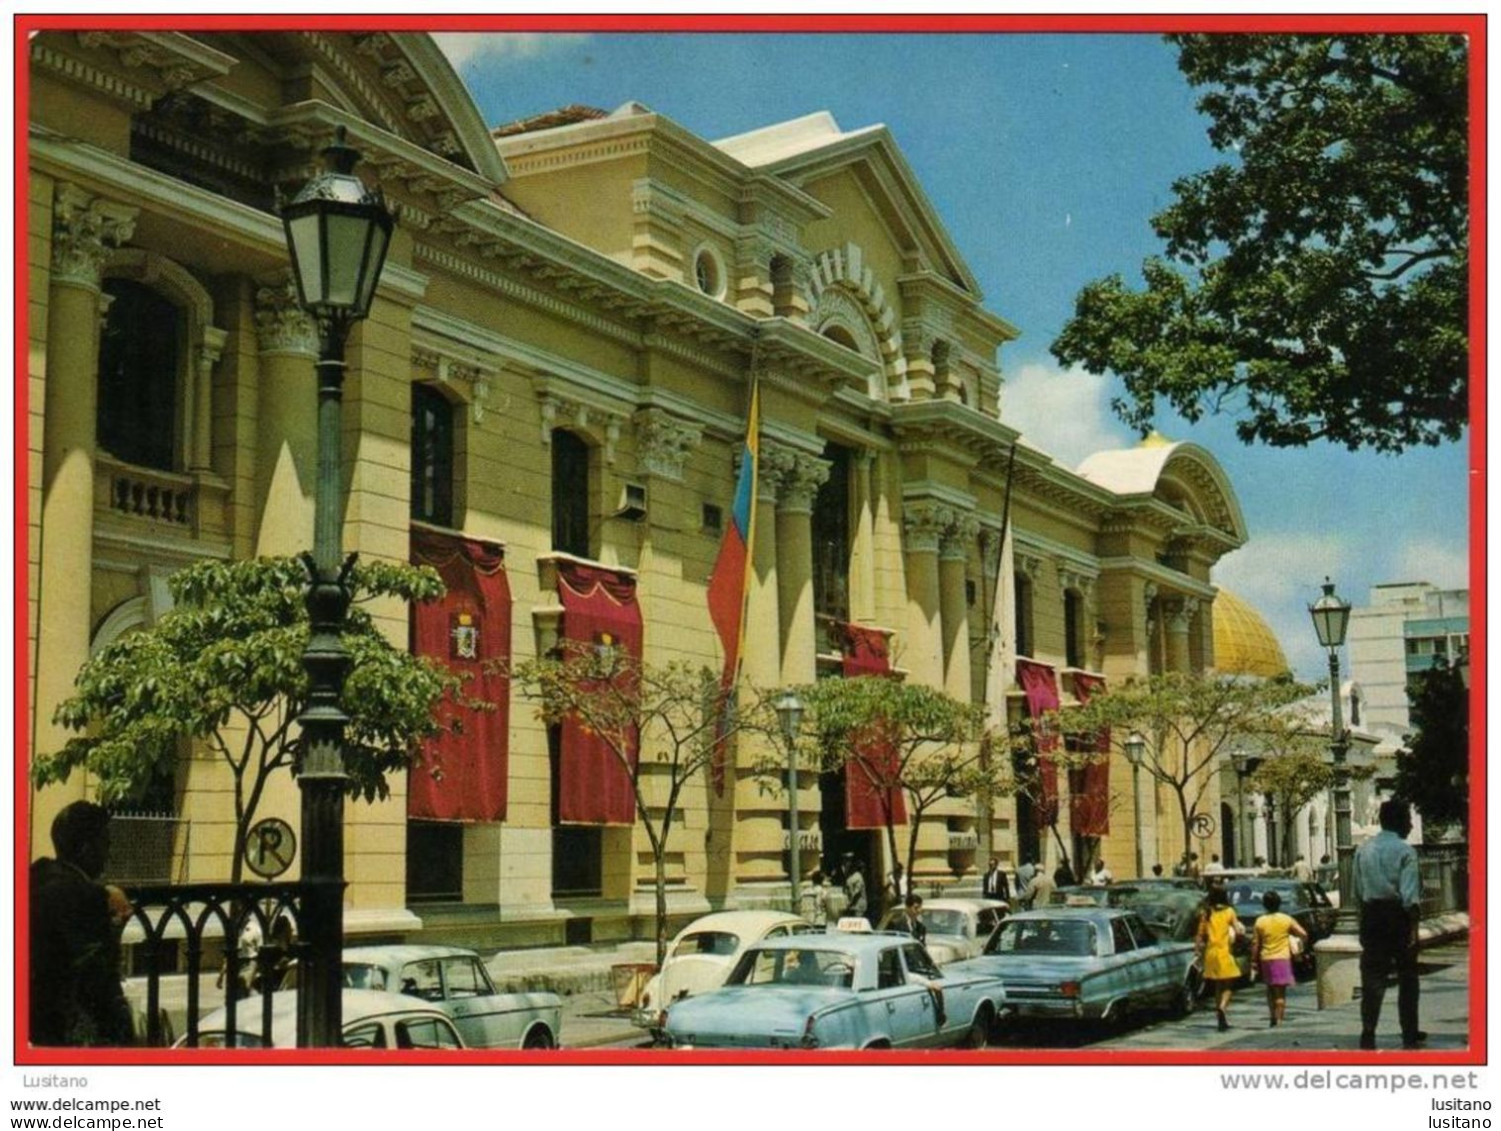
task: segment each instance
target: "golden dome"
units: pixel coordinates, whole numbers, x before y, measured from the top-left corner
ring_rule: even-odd
[[[1242,599],[1222,587],[1218,592],[1212,607],[1215,669],[1225,674],[1248,675],[1269,678],[1289,671],[1289,665],[1276,637],[1261,615]]]

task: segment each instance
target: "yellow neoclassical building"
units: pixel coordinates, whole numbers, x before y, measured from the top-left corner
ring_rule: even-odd
[[[30,40],[27,161],[30,717],[35,750],[54,750],[63,737],[49,720],[90,651],[167,613],[171,572],[194,560],[298,552],[312,542],[313,330],[296,303],[275,201],[301,187],[341,125],[399,218],[371,317],[350,338],[343,427],[343,541],[367,560],[433,560],[449,573],[452,622],[414,626],[401,606],[378,610],[393,641],[447,655],[531,657],[565,635],[606,630],[638,635],[647,661],[722,662],[704,590],[730,511],[751,383],[760,383],[763,424],[745,678],[766,689],[840,673],[853,639],[878,640],[898,673],[1015,718],[1030,708],[1018,665],[1068,703],[1080,681],[1213,666],[1213,563],[1247,536],[1232,486],[1207,450],[1158,440],[1064,467],[1009,426],[1000,352],[1018,331],[993,311],[887,128],[844,129],[824,112],[713,143],[636,103],[608,112],[579,107],[512,124],[488,123],[429,37],[404,33],[47,31]],[[651,909],[647,839],[615,805],[579,737],[546,728],[512,691],[500,725],[470,737],[463,790],[397,780],[389,801],[347,807],[348,931],[516,944],[624,938]],[[719,794],[708,779],[691,785],[667,865],[675,914],[788,900],[788,800],[755,778],[747,749]],[[219,879],[228,874],[232,824],[226,771],[209,752],[187,748],[174,779],[156,784],[158,879]],[[987,855],[1052,859],[1058,848],[1023,802],[1005,797],[981,814],[972,799],[950,800],[925,827],[914,871],[920,884],[974,884]],[[884,875],[883,837],[853,821],[838,777],[806,780],[799,801],[803,868],[847,850]],[[1132,870],[1130,773],[1111,765],[1101,849],[1117,876]],[[51,814],[90,787],[79,776],[30,798],[32,851],[44,852]],[[1183,835],[1145,804],[1147,859],[1176,860]],[[296,785],[281,779],[260,811],[297,825]],[[1077,835],[1064,781],[1058,840]]]

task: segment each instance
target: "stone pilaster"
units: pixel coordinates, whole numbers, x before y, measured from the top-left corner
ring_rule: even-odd
[[[954,522],[955,512],[951,507],[925,501],[906,504],[903,515],[908,604],[908,646],[902,661],[913,682],[940,689],[944,687],[944,646],[941,616],[941,592],[938,561],[941,537]]]
[[[1168,606],[1166,622],[1168,671],[1187,673],[1191,670],[1189,639],[1191,623],[1198,610],[1199,600],[1186,596]]]
[[[256,470],[258,555],[289,555],[305,551],[312,545],[317,442],[315,364],[318,334],[309,315],[299,306],[293,281],[289,276],[256,290],[255,323],[259,353]]]
[[[778,478],[776,519],[778,558],[777,564],[780,622],[782,632],[781,683],[786,686],[811,682],[815,677],[816,636],[814,618],[812,581],[813,569],[811,518],[814,495],[829,476],[830,463],[806,453],[779,448],[766,452],[767,464]]]
[[[93,197],[72,185],[59,185],[54,202],[51,270],[48,306],[41,532],[47,550],[41,559],[34,726],[35,750],[55,752],[68,734],[50,723],[55,709],[70,693],[73,680],[89,653],[92,603],[92,558],[99,332],[103,307],[102,272],[110,252],[132,238],[136,210]],[[33,850],[50,853],[49,832],[52,819],[62,806],[83,795],[83,774],[75,774],[66,786],[47,790],[37,796],[31,812]]]

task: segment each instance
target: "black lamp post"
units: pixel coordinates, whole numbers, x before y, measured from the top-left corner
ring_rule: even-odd
[[[1340,902],[1337,930],[1341,933],[1354,933],[1357,909],[1353,906],[1353,848],[1351,830],[1351,802],[1348,769],[1346,763],[1348,741],[1343,724],[1340,694],[1338,649],[1343,645],[1351,611],[1351,605],[1335,595],[1333,583],[1326,577],[1322,595],[1309,609],[1319,642],[1328,651],[1332,713],[1330,746],[1334,773],[1335,834]]]
[[[782,733],[788,747],[790,886],[791,910],[793,914],[801,914],[800,859],[797,754],[797,740],[805,707],[794,691],[789,689],[780,696],[775,705]]]
[[[1141,877],[1145,876],[1142,836],[1140,781],[1140,770],[1145,753],[1146,741],[1139,732],[1132,730],[1124,744],[1124,752],[1132,768],[1136,876]]]
[[[346,145],[344,127],[337,128],[334,143],[323,151],[326,167],[280,210],[301,305],[315,318],[320,336],[317,369],[317,456],[313,552],[305,557],[311,579],[307,599],[311,634],[303,658],[309,681],[307,704],[301,716],[302,754],[297,773],[302,797],[303,877],[306,893],[300,927],[309,957],[309,975],[299,991],[299,1039],[314,1047],[336,1047],[340,1043],[344,868],[343,850],[344,732],[347,717],[339,706],[349,659],[341,638],[350,600],[347,580],[354,556],[341,563],[340,438],[345,341],[352,325],[368,315],[395,222],[380,193],[369,190],[352,172],[360,153]]]

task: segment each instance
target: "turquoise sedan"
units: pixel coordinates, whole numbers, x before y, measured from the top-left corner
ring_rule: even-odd
[[[667,1045],[680,1048],[887,1049],[987,1046],[1005,1006],[1005,992],[999,979],[982,973],[956,974],[952,966],[940,971],[924,946],[900,933],[834,933],[769,940],[744,952],[723,988],[672,1003],[660,1021]]]
[[[1013,915],[995,929],[981,956],[945,968],[950,975],[987,975],[1003,979],[1008,1007],[1016,1017],[1046,1019],[1118,1020],[1147,1007],[1165,1007],[1177,1013],[1191,1012],[1200,985],[1193,944],[1159,937],[1135,911],[1111,908],[1055,907]]]

